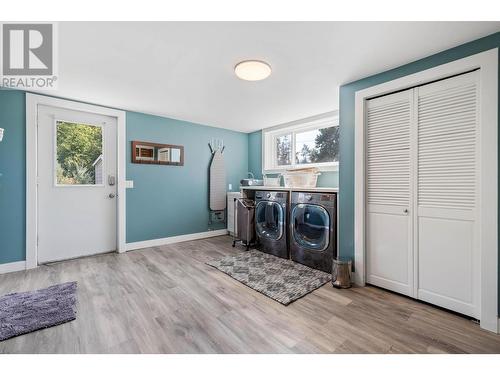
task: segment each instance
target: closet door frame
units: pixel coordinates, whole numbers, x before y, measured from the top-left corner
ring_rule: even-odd
[[[498,316],[498,128],[498,48],[486,51],[464,58],[355,92],[355,193],[354,263],[355,267],[354,281],[357,285],[364,286],[366,278],[366,177],[366,154],[365,150],[366,126],[366,103],[368,99],[421,85],[474,70],[479,68],[479,116],[480,138],[479,160],[481,166],[478,189],[480,198],[478,223],[480,236],[480,307],[480,327],[498,334],[500,324]]]

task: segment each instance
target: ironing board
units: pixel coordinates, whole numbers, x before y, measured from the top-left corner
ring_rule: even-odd
[[[213,157],[210,166],[210,187],[209,206],[210,210],[217,211],[225,210],[226,206],[226,176],[224,158],[221,150],[217,150],[213,153]]]

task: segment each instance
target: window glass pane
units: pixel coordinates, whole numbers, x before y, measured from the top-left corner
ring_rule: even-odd
[[[338,162],[339,134],[339,126],[333,126],[331,127],[301,132],[296,134],[295,149],[296,150],[295,161],[298,164],[322,163],[329,162]]]
[[[291,140],[292,138],[290,133],[286,135],[278,136],[274,139],[276,139],[276,163],[278,166],[289,165],[291,164]]]
[[[57,149],[56,156],[56,181],[58,185],[91,185],[103,183],[103,161],[102,154],[103,150],[102,133],[102,128],[98,126],[57,121],[56,126],[56,145]]]

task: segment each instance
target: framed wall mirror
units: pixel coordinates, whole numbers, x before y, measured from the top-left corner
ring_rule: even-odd
[[[137,141],[132,141],[132,162],[142,164],[156,164],[165,165],[184,166],[184,146],[178,145],[165,144]]]

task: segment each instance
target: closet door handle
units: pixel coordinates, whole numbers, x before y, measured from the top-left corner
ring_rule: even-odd
[[[409,210],[408,209],[404,209],[403,212],[404,214],[408,214],[409,212]]]

